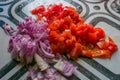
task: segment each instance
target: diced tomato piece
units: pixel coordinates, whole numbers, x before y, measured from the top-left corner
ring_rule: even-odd
[[[59,5],[54,4],[56,5],[50,5],[48,8],[48,12],[52,12],[51,11],[55,14],[59,14],[63,9],[62,4],[57,4]]]
[[[56,20],[52,22],[48,27],[52,30],[53,30],[53,31],[58,29],[60,24],[58,23],[61,21],[58,20]]]
[[[111,42],[109,42],[108,47],[108,48],[110,51],[115,52],[118,48],[116,44]]]
[[[95,32],[94,26],[91,24],[86,24],[87,27],[89,32],[93,33],[94,32]]]
[[[98,40],[97,37],[98,36],[94,33],[88,33],[88,38],[90,43],[96,44]]]
[[[39,14],[45,11],[45,7],[42,5],[36,8],[31,11],[32,14]]]
[[[92,57],[96,58],[96,57],[100,58],[98,57],[103,58],[111,58],[111,52],[108,50],[98,50],[100,51],[96,51],[96,53],[92,54]]]
[[[30,12],[33,14],[37,14],[39,12],[35,9]]]
[[[70,26],[71,33],[72,35],[76,35],[76,26],[73,22]]]
[[[71,39],[67,39],[66,42],[65,42],[67,47],[69,48],[73,48],[74,46],[74,44],[72,40]]]
[[[105,36],[105,31],[104,33],[103,29],[99,28],[94,28],[95,30],[95,34],[97,35],[98,39],[104,38]]]
[[[108,50],[83,50],[81,55],[84,56],[91,58],[110,58],[111,56],[111,52]]]
[[[111,52],[115,52],[118,48],[117,46],[111,38],[109,36],[108,48]]]
[[[86,50],[82,50],[82,51],[81,55],[87,57],[92,58],[93,53],[91,52],[93,51]]]
[[[60,35],[61,34],[59,34],[55,31],[51,31],[50,34],[49,38],[50,42],[55,43],[57,43],[59,41]]]
[[[106,39],[102,38],[95,44],[101,49],[107,49],[108,45],[108,43],[104,40]]]
[[[61,35],[62,36],[66,39],[70,39],[71,35],[71,33],[70,29],[65,29]]]

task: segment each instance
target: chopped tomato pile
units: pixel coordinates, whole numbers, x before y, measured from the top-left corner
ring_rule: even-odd
[[[101,58],[110,58],[112,55],[118,48],[117,46],[111,38],[106,36],[105,32],[101,28],[97,28],[90,24],[86,24],[83,19],[76,10],[75,8],[68,6],[62,6],[62,4],[53,4],[55,5],[50,5],[48,6],[50,7],[46,8],[42,5],[32,10],[31,13],[34,15],[36,15],[38,20],[43,20],[49,23],[48,28],[50,29],[49,38],[51,48],[54,53],[54,54],[59,53],[62,55],[65,54],[69,57],[75,59],[76,59],[80,56],[84,56],[92,58],[98,57]]]

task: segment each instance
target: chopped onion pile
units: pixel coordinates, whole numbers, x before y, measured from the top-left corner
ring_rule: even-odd
[[[57,80],[57,74],[58,74],[56,70],[52,68],[48,68],[44,73],[40,72],[40,71],[33,68],[30,70],[30,72],[27,77],[27,80]]]
[[[31,62],[32,60],[30,59],[33,59],[35,53],[39,53],[41,55],[45,57],[52,58],[54,57],[54,54],[52,54],[52,51],[49,45],[48,37],[49,35],[49,31],[50,31],[47,27],[48,24],[47,23],[43,21],[39,21],[35,20],[30,17],[28,18],[27,19],[26,17],[25,22],[20,22],[18,26],[18,29],[15,31],[9,29],[11,28],[8,28],[8,27],[4,25],[4,28],[6,32],[12,35],[9,42],[9,52],[12,54],[13,58],[14,58],[21,61],[21,62],[25,60],[27,62]],[[10,33],[13,32],[14,32],[14,34]],[[29,59],[27,58],[30,57]]]
[[[57,71],[55,69],[51,68],[47,69],[46,72],[45,77],[49,80],[57,80]]]
[[[35,20],[30,17],[27,17],[24,22],[20,22],[18,26],[17,30],[14,30],[10,28],[6,25],[3,26],[6,33],[7,33],[12,36],[11,37],[9,41],[9,46],[8,50],[11,54],[13,59],[15,59],[21,62],[22,63],[30,64],[33,60],[33,58],[36,62],[38,66],[38,67],[41,71],[45,71],[45,74],[42,74],[39,70],[39,72],[34,71],[36,70],[31,70],[31,71],[28,76],[30,78],[33,80],[36,79],[42,80],[46,78],[48,80],[57,80],[56,71],[57,70],[63,74],[64,75],[68,77],[72,75],[75,70],[75,67],[73,65],[66,61],[61,61],[62,65],[58,66],[55,66],[56,70],[55,69],[51,69],[49,63],[53,62],[54,63],[53,59],[59,60],[61,55],[53,54],[52,50],[50,46],[49,39],[48,40],[49,36],[50,29],[48,27],[47,29],[48,23],[41,20],[42,21],[39,21]],[[61,66],[64,68],[61,70],[59,70],[59,67]],[[58,61],[57,64],[59,63]]]
[[[9,45],[9,51],[12,55],[12,57],[16,59],[17,58],[18,60],[19,58],[21,62],[25,62],[24,61],[29,62],[29,61],[26,60],[28,59],[26,58],[31,57],[30,61],[31,61],[32,58],[33,60],[33,56],[37,51],[37,45],[36,41],[32,40],[30,36],[28,35],[23,35],[19,34],[19,35],[14,36],[10,38]]]
[[[33,67],[32,69],[31,67],[29,74],[27,76],[26,80],[43,80],[44,79],[44,75],[39,71]]]

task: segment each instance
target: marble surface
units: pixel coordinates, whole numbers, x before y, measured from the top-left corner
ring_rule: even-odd
[[[90,23],[97,27],[100,27],[104,29],[107,35],[111,36],[115,42],[118,46],[119,50],[113,54],[112,58],[110,59],[97,59],[81,58],[80,57],[78,61],[72,61],[73,64],[78,66],[78,68],[74,75],[70,78],[67,80],[120,80],[120,0],[0,0],[0,80],[24,80],[25,78],[28,73],[27,67],[11,59],[10,55],[7,50],[8,46],[8,42],[10,37],[7,35],[5,33],[2,26],[5,23],[7,23],[12,26],[13,29],[16,29],[19,21],[24,21],[25,17],[30,16],[35,17],[30,14],[30,11],[37,6],[43,4],[47,6],[52,3],[57,3],[55,4],[63,3],[63,5],[69,5],[75,7],[81,15],[85,18],[85,22],[88,23]]]

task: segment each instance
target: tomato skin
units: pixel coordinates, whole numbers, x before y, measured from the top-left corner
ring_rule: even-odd
[[[100,28],[94,28],[95,30],[95,34],[97,35],[98,39],[104,38],[105,36],[105,32]]]
[[[58,20],[56,20],[52,22],[48,27],[53,31],[57,30],[58,29],[60,24],[58,23],[61,21]]]
[[[93,57],[93,53],[91,51],[87,50],[82,50],[82,51],[81,55],[84,56],[91,58]]]
[[[31,11],[32,14],[36,14],[41,13],[45,11],[45,7],[42,5],[36,8]]]
[[[51,42],[55,44],[59,41],[60,35],[55,31],[51,31],[49,37],[50,42]]]
[[[98,40],[97,35],[94,33],[88,33],[88,38],[90,43],[96,44]]]
[[[100,58],[98,57],[103,58],[111,58],[111,52],[108,50],[99,50],[99,53],[93,54],[92,53],[92,57],[97,58],[97,57]]]
[[[111,52],[108,50],[92,50],[94,51],[90,50],[83,50],[81,55],[84,56],[91,58],[111,58]]]
[[[50,4],[52,5],[49,5],[47,9],[49,13],[50,12],[51,12],[55,14],[59,14],[60,11],[61,13],[62,9],[63,11],[62,4],[57,4],[59,5],[53,4],[55,5]]]
[[[108,43],[106,42],[104,38],[102,38],[95,44],[99,47],[97,48],[103,49],[107,49],[108,45]]]
[[[76,35],[76,26],[73,22],[70,26],[71,34]]]
[[[105,32],[100,28],[96,28],[89,30],[92,31],[88,33],[88,37],[89,41],[90,42],[94,44],[96,44],[100,39],[105,37]]]
[[[108,41],[104,41],[106,40],[103,38],[99,40],[101,41],[97,42],[97,46],[101,49],[109,50],[109,51],[114,52],[119,48],[117,46],[110,37],[108,37]]]
[[[33,14],[37,14],[37,10],[35,9],[30,12]]]
[[[68,47],[70,49],[74,48],[76,41],[76,40],[75,36],[70,37],[72,38],[66,40],[65,43],[67,48]]]
[[[118,48],[117,45],[111,42],[109,42],[108,46],[109,44],[108,48],[111,52],[115,52]]]
[[[111,38],[109,36],[108,48],[111,52],[114,52],[119,49],[118,48],[117,46]]]

